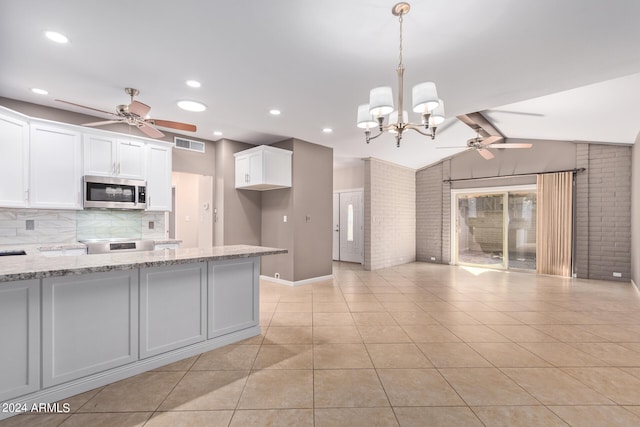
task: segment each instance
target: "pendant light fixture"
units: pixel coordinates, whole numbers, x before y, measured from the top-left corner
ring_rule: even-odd
[[[399,148],[403,133],[407,129],[413,130],[423,135],[435,138],[437,126],[444,121],[444,105],[442,100],[438,98],[435,83],[431,82],[420,83],[413,87],[412,93],[413,101],[413,111],[421,115],[421,124],[410,123],[403,104],[404,67],[403,62],[403,44],[402,32],[403,16],[409,12],[411,6],[405,2],[401,2],[392,7],[392,15],[398,16],[400,26],[399,49],[399,63],[397,68],[398,88],[397,109],[394,108],[392,88],[387,86],[373,88],[370,92],[369,103],[360,105],[357,112],[357,126],[364,129],[367,144],[387,131],[395,134],[396,144]],[[371,128],[378,128],[378,134],[371,136]],[[389,114],[388,123],[385,125],[385,118]]]

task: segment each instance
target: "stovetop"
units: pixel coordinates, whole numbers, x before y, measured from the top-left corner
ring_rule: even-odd
[[[87,254],[95,254],[121,252],[125,252],[148,251],[153,250],[155,245],[153,240],[128,239],[116,238],[110,239],[87,239],[78,241],[87,246]]]

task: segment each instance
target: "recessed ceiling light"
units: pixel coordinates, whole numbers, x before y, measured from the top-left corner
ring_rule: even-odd
[[[323,127],[322,132],[327,133],[332,133],[333,130],[330,128],[324,128]]]
[[[224,134],[220,131],[215,131],[214,130],[213,135],[217,136],[221,136]]]
[[[189,111],[196,112],[200,112],[205,111],[207,107],[203,104],[199,102],[187,100],[183,100],[177,102],[178,107],[184,110]]]
[[[196,88],[197,88],[201,87],[201,83],[195,80],[187,80],[186,83],[189,87]]]
[[[31,91],[34,93],[41,95],[47,95],[48,93],[49,92],[43,89],[37,88],[31,88]]]
[[[45,31],[45,36],[52,41],[63,44],[68,43],[69,41],[68,37],[60,33],[53,31]]]
[[[268,112],[272,115],[276,115],[276,116],[281,114],[281,111],[277,109],[272,109]]]

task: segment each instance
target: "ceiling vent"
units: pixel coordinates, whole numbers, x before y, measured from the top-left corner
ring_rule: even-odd
[[[205,152],[205,143],[198,141],[190,140],[185,138],[179,137],[174,137],[174,144],[176,148],[177,148],[203,153]]]

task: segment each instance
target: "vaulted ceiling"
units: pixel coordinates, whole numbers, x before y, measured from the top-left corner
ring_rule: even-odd
[[[390,12],[395,1],[367,0],[188,0],[165,2],[149,0],[5,0],[0,2],[0,96],[85,113],[85,110],[56,102],[56,98],[110,111],[118,104],[129,103],[124,87],[140,89],[139,100],[151,106],[151,117],[197,124],[196,137],[215,140],[214,131],[222,131],[222,137],[257,144],[266,144],[292,137],[332,147],[337,165],[372,156],[416,169],[462,150],[437,148],[462,145],[475,134],[454,116],[480,110],[508,138],[575,140],[632,144],[640,130],[640,48],[640,2],[628,0],[414,0],[404,22],[405,98],[410,99],[412,85],[424,81],[435,81],[449,117],[434,142],[416,134],[407,134],[398,149],[392,136],[384,135],[366,145],[361,130],[355,127],[357,105],[368,101],[369,88],[382,85],[396,87],[395,71],[398,60],[398,20]],[[205,113],[185,112],[176,106],[177,100],[197,100],[207,105]],[[53,44],[42,35],[45,30],[60,31],[71,39],[66,45]],[[203,85],[196,89],[184,85],[187,79],[199,80]],[[46,89],[49,95],[36,95],[29,90],[34,87]],[[270,116],[271,108],[281,109],[281,116]],[[322,133],[324,127],[333,129],[332,133]]]

